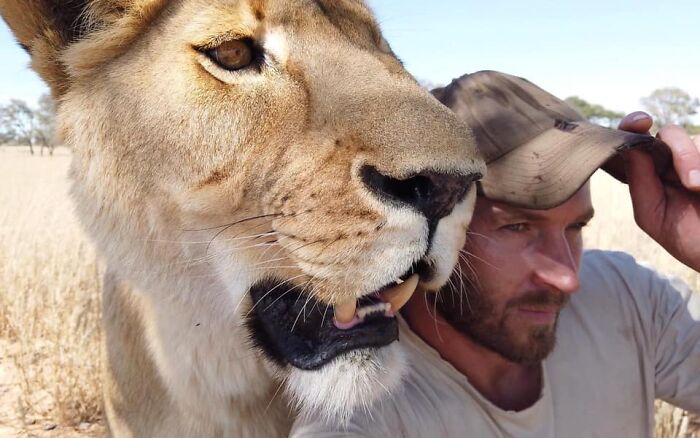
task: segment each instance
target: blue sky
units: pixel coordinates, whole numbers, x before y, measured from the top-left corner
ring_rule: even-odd
[[[411,73],[420,79],[441,85],[465,73],[485,69],[495,69],[525,77],[562,98],[577,95],[615,110],[630,111],[641,108],[639,99],[658,87],[677,86],[700,98],[700,0],[677,0],[670,2],[643,0],[527,1],[485,0],[447,0],[430,2],[414,0],[368,0],[377,15],[385,36]],[[45,89],[40,80],[27,68],[28,58],[15,44],[4,23],[0,23],[0,102],[15,96],[33,102]]]

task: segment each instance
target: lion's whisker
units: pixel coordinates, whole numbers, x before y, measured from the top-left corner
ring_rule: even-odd
[[[302,286],[303,285],[295,285],[284,293],[278,297],[263,310],[267,310],[272,306],[280,299],[284,297],[287,294]],[[311,278],[304,283],[303,287],[305,287],[311,282]]]
[[[245,315],[247,317],[254,310],[258,303],[267,297],[271,293],[283,285],[298,278],[306,276],[306,274],[299,274],[301,275],[294,276],[288,279],[284,280],[274,287],[265,293],[261,298],[257,300]],[[240,305],[243,299],[250,291],[246,291],[241,299],[234,309],[235,312]]]
[[[284,386],[286,382],[286,378],[282,379],[272,397],[265,408],[263,412],[266,415],[268,411],[276,397],[280,391],[280,389]]]
[[[272,217],[276,217],[283,216],[283,213],[271,213],[273,214],[268,214],[255,216],[246,218],[230,223],[222,225],[205,228],[197,229],[183,229],[182,231],[186,232],[190,232],[207,231],[216,229],[221,228],[228,228],[232,226],[254,220]]]
[[[480,257],[479,257],[474,254],[467,251],[468,250],[461,249],[459,254],[464,254],[477,260],[493,268],[499,270],[502,269],[494,265]]]

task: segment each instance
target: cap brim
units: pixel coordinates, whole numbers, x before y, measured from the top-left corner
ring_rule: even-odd
[[[643,148],[652,152],[657,169],[660,174],[671,165],[670,151],[666,145],[649,135],[636,134],[603,127],[586,122],[566,123],[548,130],[521,146],[488,164],[487,176],[480,183],[480,191],[488,198],[526,208],[545,209],[556,207],[571,198],[585,183],[598,168],[602,167],[622,182],[626,182],[624,164],[617,152],[637,148]]]

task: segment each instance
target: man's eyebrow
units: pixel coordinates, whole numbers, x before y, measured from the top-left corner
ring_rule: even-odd
[[[496,214],[510,220],[518,220],[522,219],[535,222],[540,221],[546,218],[546,214],[542,211],[531,209],[517,209],[513,210],[502,210]],[[594,209],[590,208],[576,218],[573,222],[587,222],[591,220],[595,213]]]
[[[512,210],[508,209],[504,209],[497,213],[498,215],[508,219],[523,219],[531,221],[535,221],[543,219],[544,215],[543,213],[539,213],[537,210],[525,209],[514,209]]]

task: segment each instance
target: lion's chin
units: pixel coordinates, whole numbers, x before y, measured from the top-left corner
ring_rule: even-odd
[[[401,347],[398,342],[398,322],[394,314],[381,312],[363,317],[362,322],[350,328],[339,329],[333,317],[333,307],[327,308],[308,295],[303,295],[292,285],[279,279],[269,278],[256,283],[249,290],[254,306],[248,314],[247,326],[253,342],[265,358],[274,364],[281,380],[285,381],[287,391],[301,414],[313,414],[337,425],[345,423],[357,408],[369,409],[374,401],[391,392],[400,382],[405,366]]]
[[[397,341],[384,347],[354,350],[337,357],[321,368],[311,371],[292,368],[286,379],[286,387],[302,416],[313,415],[337,426],[345,425],[357,409],[370,410],[374,402],[391,393],[397,388],[407,368],[402,348]]]

